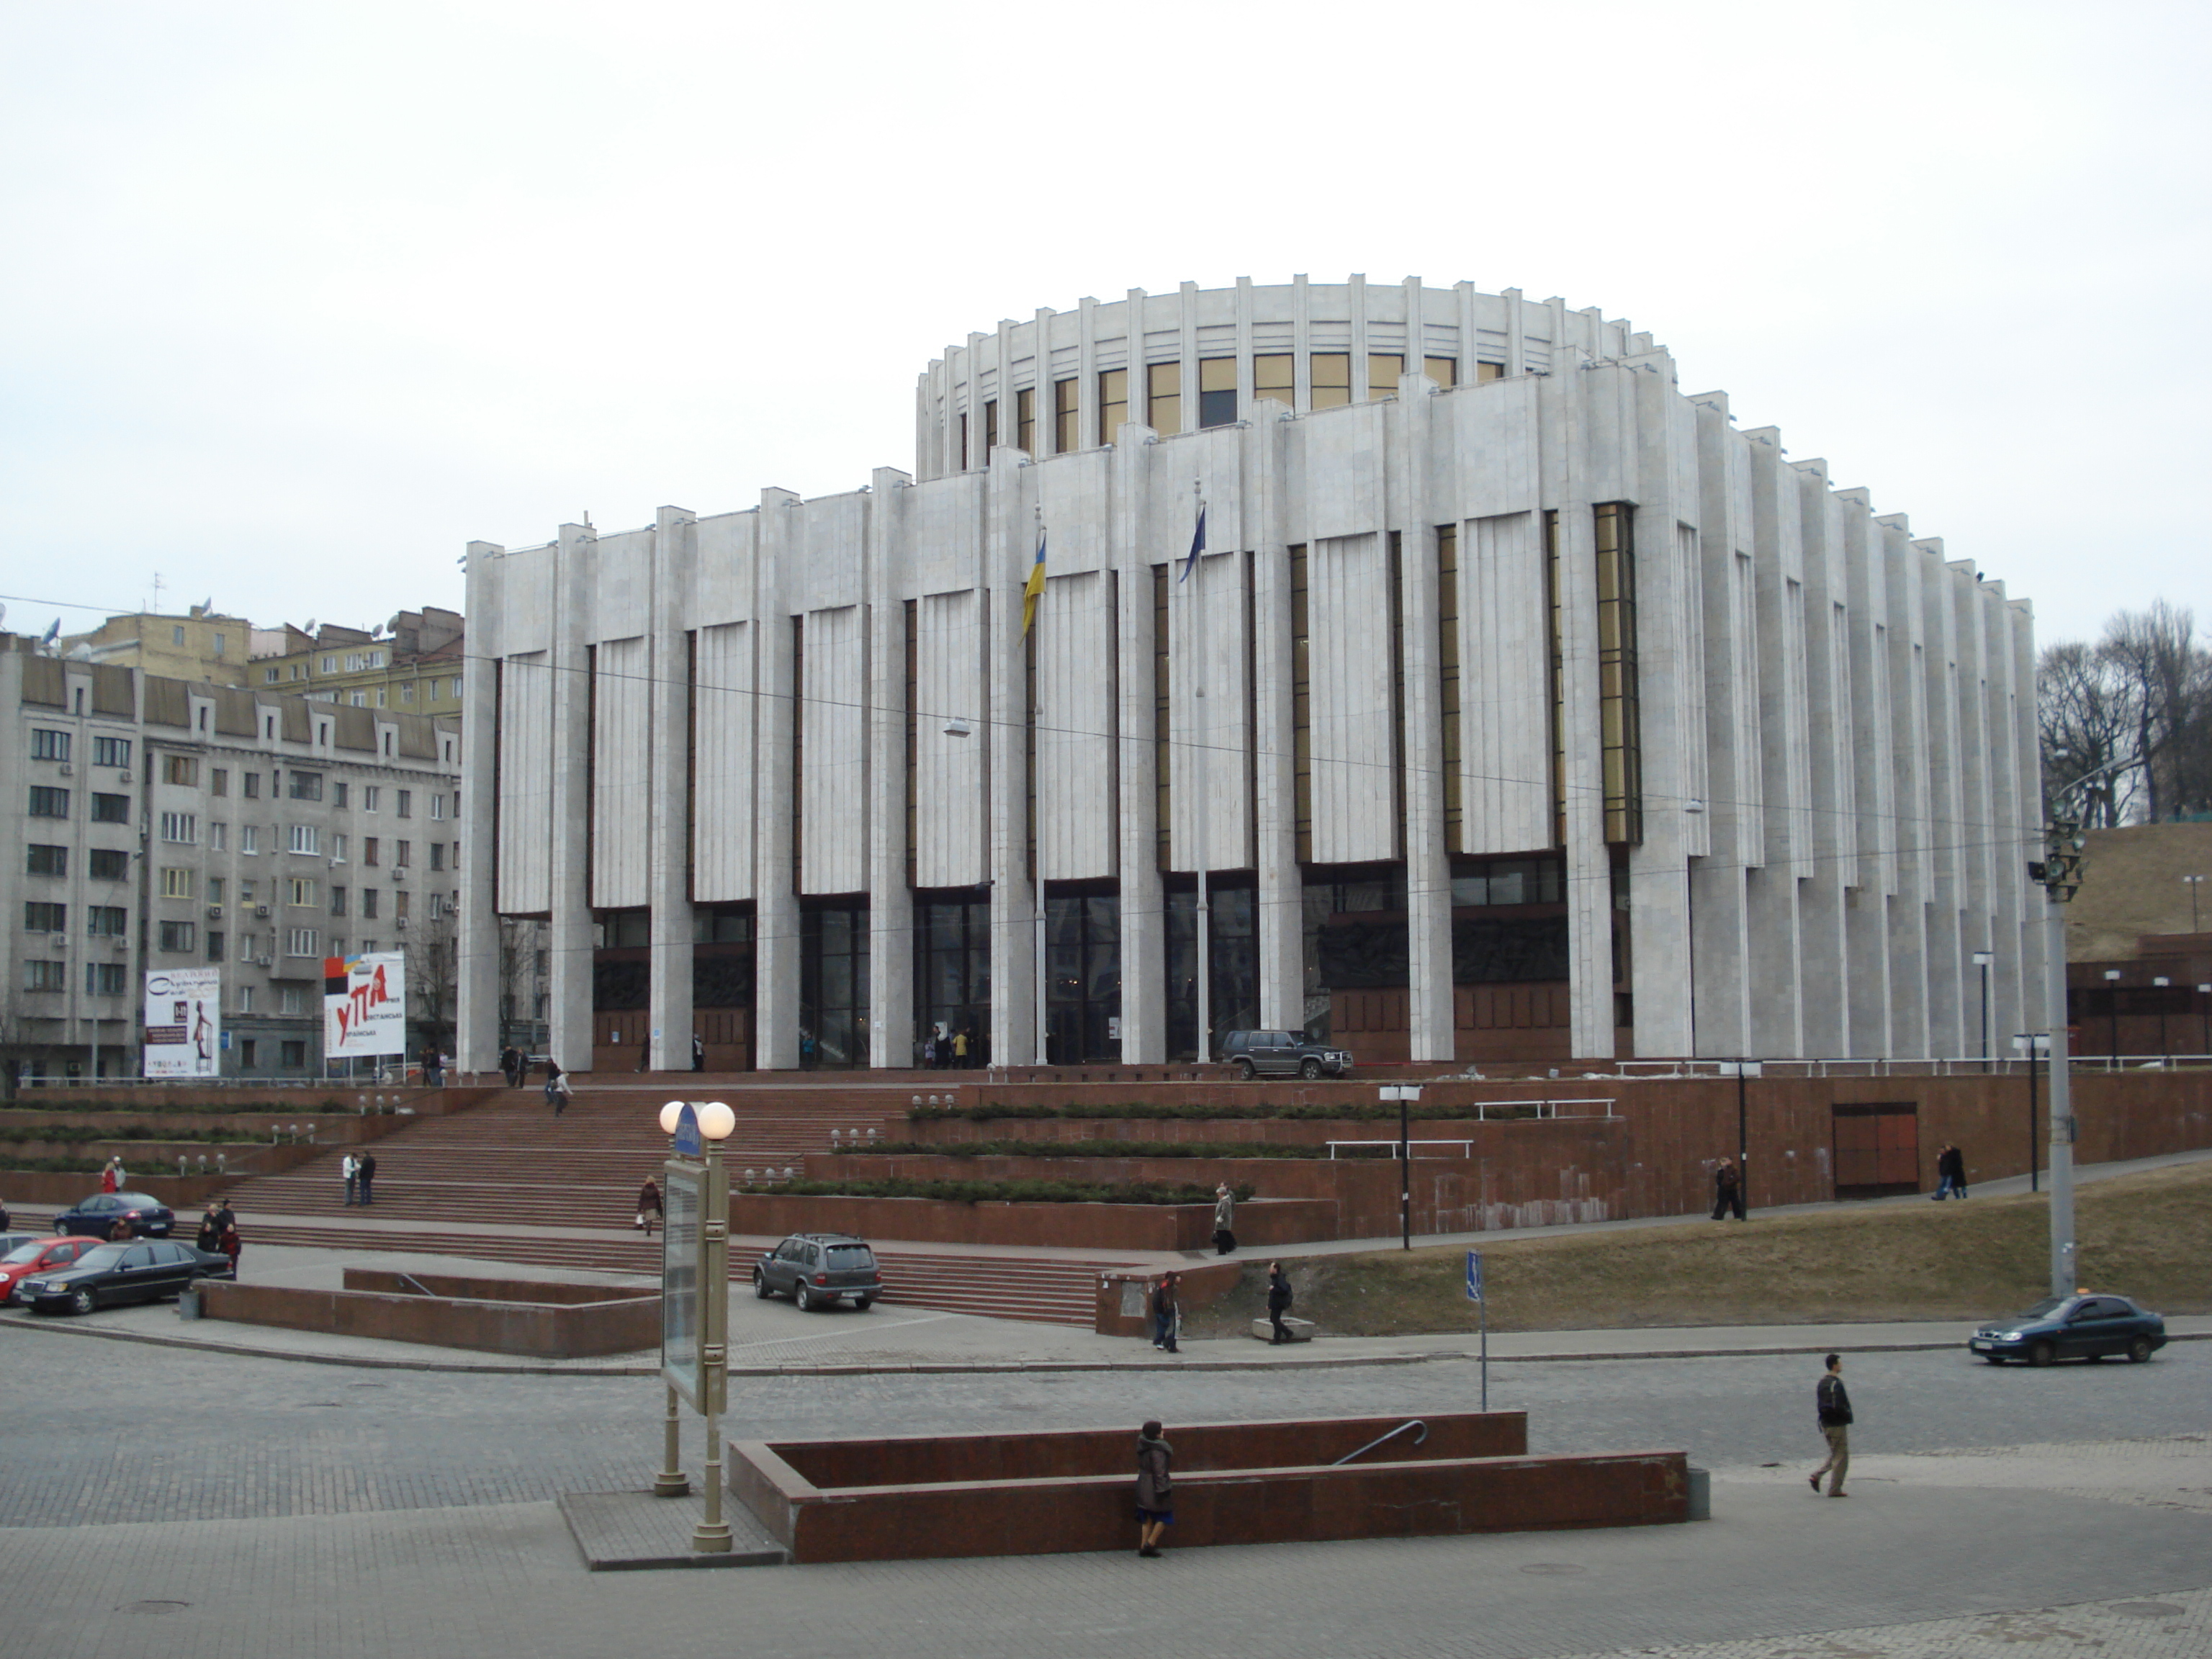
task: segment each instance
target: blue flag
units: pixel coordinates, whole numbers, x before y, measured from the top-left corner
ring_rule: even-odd
[[[1194,538],[1190,550],[1177,579],[1179,583],[1188,577],[1206,548],[1206,509],[1202,504],[1199,510]]]

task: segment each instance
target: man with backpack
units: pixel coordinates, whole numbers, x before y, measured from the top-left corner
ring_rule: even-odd
[[[1840,1376],[1840,1356],[1832,1352],[1826,1356],[1826,1371],[1816,1386],[1816,1407],[1820,1427],[1830,1449],[1826,1461],[1809,1476],[1809,1484],[1817,1496],[1823,1474],[1831,1476],[1827,1497],[1844,1498],[1844,1484],[1849,1463],[1848,1428],[1854,1419],[1850,1399]]]

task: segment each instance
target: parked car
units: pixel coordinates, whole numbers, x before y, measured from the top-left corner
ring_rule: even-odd
[[[763,1256],[751,1274],[757,1297],[765,1299],[780,1293],[789,1293],[801,1311],[830,1306],[848,1298],[856,1310],[866,1310],[883,1292],[881,1270],[866,1241],[835,1232],[793,1235]]]
[[[134,1237],[167,1237],[173,1227],[173,1212],[151,1196],[137,1193],[95,1194],[55,1217],[54,1231],[63,1235],[82,1235],[106,1241],[118,1219],[129,1221]]]
[[[2143,1363],[2168,1341],[2162,1316],[2146,1310],[2127,1297],[2106,1293],[2077,1293],[2072,1296],[2045,1298],[2014,1317],[1984,1323],[1969,1340],[1969,1350],[1994,1365],[2009,1359],[2023,1359],[2033,1366],[2045,1366],[2060,1358],[2098,1359],[2107,1354],[2124,1354],[2132,1362]]]
[[[1242,1078],[1248,1080],[1260,1073],[1316,1079],[1322,1076],[1342,1077],[1353,1067],[1353,1057],[1349,1052],[1312,1041],[1300,1033],[1285,1030],[1231,1030],[1223,1038],[1218,1052],[1220,1061],[1236,1065]]]
[[[234,1267],[227,1256],[173,1242],[144,1241],[130,1243],[95,1244],[76,1261],[59,1269],[21,1280],[18,1297],[35,1311],[89,1313],[98,1307],[117,1303],[155,1300],[178,1293],[200,1279],[234,1278]]]
[[[15,1301],[15,1291],[21,1280],[49,1269],[58,1269],[76,1261],[85,1252],[95,1247],[95,1241],[88,1238],[33,1237],[27,1237],[0,1257],[0,1303]]]
[[[0,1234],[0,1257],[3,1257],[25,1244],[40,1241],[46,1236],[36,1232],[12,1231]]]

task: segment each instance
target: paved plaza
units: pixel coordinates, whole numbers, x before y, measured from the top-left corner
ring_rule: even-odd
[[[622,1370],[554,1375],[386,1368],[95,1339],[85,1321],[27,1328],[20,1315],[0,1319],[0,1359],[12,1381],[9,1433],[0,1439],[0,1627],[6,1650],[52,1659],[84,1656],[565,1656],[695,1641],[741,1655],[1127,1655],[1133,1647],[1191,1654],[1567,1656],[1653,1652],[1814,1658],[1996,1654],[2201,1655],[2212,1638],[2212,1342],[2177,1341],[2150,1364],[1988,1369],[1952,1348],[1854,1353],[1846,1366],[1858,1413],[1851,1499],[1814,1499],[1802,1478],[1820,1449],[1809,1406],[1818,1360],[1796,1354],[1500,1362],[1491,1368],[1492,1405],[1529,1411],[1533,1450],[1680,1446],[1714,1473],[1712,1522],[1674,1528],[1211,1549],[1144,1563],[1128,1554],[688,1572],[587,1573],[556,1502],[562,1493],[634,1491],[647,1484],[658,1452],[658,1382]],[[745,1437],[1051,1428],[1324,1413],[1407,1413],[1473,1406],[1480,1376],[1468,1359],[1254,1368],[762,1371],[732,1379],[728,1430]]]

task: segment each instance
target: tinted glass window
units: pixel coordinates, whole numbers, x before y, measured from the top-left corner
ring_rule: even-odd
[[[82,1207],[85,1212],[101,1212],[119,1207],[117,1198],[108,1194],[100,1194],[89,1199]]]
[[[119,1245],[103,1245],[83,1253],[75,1265],[89,1269],[102,1269],[112,1267],[124,1261],[125,1247]]]
[[[132,1267],[151,1265],[155,1259],[154,1250],[150,1246],[141,1245],[131,1248],[123,1260],[122,1265]]]
[[[2017,1317],[2021,1321],[2032,1321],[2050,1316],[2064,1305],[2065,1298],[2051,1297],[2044,1299],[2031,1306]]]
[[[0,1259],[0,1265],[15,1265],[34,1261],[39,1259],[45,1247],[40,1243],[35,1243],[20,1246]]]
[[[871,1249],[866,1245],[834,1245],[828,1249],[829,1266],[837,1268],[862,1268],[874,1265]]]
[[[154,1209],[161,1207],[158,1199],[143,1193],[127,1192],[113,1195],[117,1201],[131,1207],[143,1209]]]
[[[155,1260],[164,1264],[173,1265],[185,1262],[188,1259],[185,1247],[175,1243],[162,1243],[154,1247]]]

